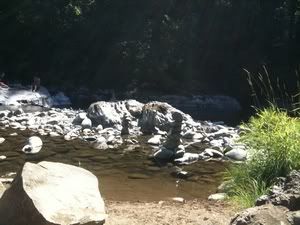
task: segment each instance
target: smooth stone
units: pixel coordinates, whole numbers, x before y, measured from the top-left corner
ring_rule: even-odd
[[[222,201],[226,199],[228,197],[226,193],[215,193],[217,194],[213,194],[208,197],[208,200],[217,201]]]
[[[34,136],[30,137],[27,141],[27,143],[22,149],[22,151],[27,154],[35,154],[37,153],[42,149],[43,143],[40,137],[36,136]]]
[[[160,145],[161,143],[161,135],[155,135],[147,141],[148,144],[155,145]]]
[[[92,126],[92,122],[87,116],[81,123],[81,125],[83,129],[90,129]]]
[[[7,157],[5,155],[1,155],[0,157],[0,161],[2,161],[6,159]]]
[[[6,190],[0,200],[0,224],[32,225],[61,224],[59,225],[84,224],[103,224],[107,217],[105,210],[104,202],[99,191],[99,182],[96,176],[84,169],[77,167],[60,163],[46,162],[42,162],[35,164],[26,162],[20,173],[16,177],[11,187]]]
[[[16,133],[12,133],[8,135],[12,136],[18,136],[18,134]]]
[[[49,135],[51,137],[59,137],[61,135],[56,132],[50,132]]]
[[[175,202],[181,203],[185,203],[185,199],[181,197],[173,197],[171,200]]]
[[[207,148],[209,149],[205,149],[203,153],[204,156],[207,156],[217,158],[222,158],[224,156],[223,153],[220,152],[220,151],[213,149]]]
[[[87,113],[83,112],[78,114],[79,119],[81,119],[83,121],[86,117],[87,119]]]
[[[195,162],[199,160],[199,155],[195,153],[184,153],[183,157],[176,159],[174,161],[179,164],[190,164]]]
[[[225,153],[225,157],[226,156],[231,159],[239,161],[243,161],[246,160],[247,156],[247,152],[245,150],[237,148],[238,149],[233,149]]]
[[[1,137],[0,138],[0,144],[4,143],[5,142],[5,138]]]

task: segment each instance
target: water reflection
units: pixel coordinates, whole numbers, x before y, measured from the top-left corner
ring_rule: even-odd
[[[9,135],[17,130],[6,129],[8,130],[0,130],[0,137],[4,137],[6,141],[0,145],[0,155],[4,155],[8,158],[0,162],[0,175],[2,176],[10,172],[17,172],[26,161],[37,162],[44,160],[66,163],[82,167],[91,171],[97,176],[100,182],[100,189],[104,198],[109,200],[126,201],[136,200],[145,201],[155,201],[162,200],[173,197],[182,197],[186,199],[205,198],[210,194],[215,192],[218,185],[223,177],[221,172],[225,170],[226,165],[221,162],[204,162],[202,161],[182,168],[190,174],[184,179],[180,179],[174,175],[174,166],[170,164],[160,167],[153,162],[147,157],[154,151],[147,145],[142,145],[129,151],[124,150],[129,146],[123,146],[117,149],[113,149],[102,151],[94,149],[85,142],[77,140],[67,142],[60,137],[52,138],[43,136],[41,137],[44,143],[43,148],[39,154],[35,155],[25,155],[20,150],[25,143],[27,138],[35,134],[28,131],[17,131],[18,136],[13,137]],[[141,141],[144,141],[142,137]]]

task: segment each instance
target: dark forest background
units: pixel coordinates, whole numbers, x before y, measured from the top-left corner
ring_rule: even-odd
[[[295,87],[295,75],[300,63],[300,1],[295,0],[167,0],[50,0],[0,0],[0,71],[5,71],[9,79],[30,83],[34,75],[40,76],[43,84],[64,87],[77,87],[83,85],[91,88],[113,88],[117,90],[124,90],[134,83],[146,89],[173,94],[226,94],[242,99],[250,94],[244,68],[255,74],[262,70],[262,65],[266,65],[270,74],[274,79],[279,77],[287,83],[287,89],[293,92]]]

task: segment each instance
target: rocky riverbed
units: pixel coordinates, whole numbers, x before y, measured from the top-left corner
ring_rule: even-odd
[[[205,201],[209,195],[215,193],[222,179],[222,173],[230,162],[246,160],[247,154],[246,147],[235,142],[240,132],[239,128],[227,126],[223,122],[214,123],[207,121],[196,121],[190,116],[164,102],[149,102],[145,104],[134,100],[125,100],[110,102],[94,102],[87,110],[75,110],[71,108],[44,108],[5,107],[0,110],[0,154],[1,180],[8,185],[26,162],[39,162],[44,160],[69,164],[84,168],[92,172],[99,179],[101,192],[106,201],[127,201],[134,202],[138,201],[157,202],[158,206],[166,204],[172,208],[168,201],[178,201],[182,203],[196,199]]]

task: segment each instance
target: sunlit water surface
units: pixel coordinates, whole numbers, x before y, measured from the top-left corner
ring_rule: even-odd
[[[29,131],[23,131],[7,129],[5,130],[0,130],[0,137],[4,137],[6,141],[0,145],[0,155],[4,155],[8,158],[0,162],[0,176],[4,176],[10,172],[16,172],[20,170],[25,162],[37,162],[45,160],[70,164],[82,167],[92,172],[98,177],[101,193],[105,199],[109,200],[124,201],[153,201],[166,200],[173,197],[182,197],[186,199],[206,199],[209,194],[215,193],[217,186],[221,183],[223,172],[227,165],[223,162],[209,161],[210,162],[200,161],[191,165],[181,167],[191,175],[187,178],[181,179],[173,175],[174,167],[171,163],[160,167],[149,158],[153,150],[149,145],[143,144],[133,150],[127,149],[128,146],[124,145],[117,149],[103,150],[94,149],[87,143],[79,140],[69,141],[65,141],[62,137],[52,138],[45,136],[41,136],[44,144],[41,152],[35,155],[25,155],[20,150],[24,145],[28,137],[36,134]],[[140,142],[145,143],[148,137],[141,137]],[[9,136],[15,132],[19,134],[16,136]]]

